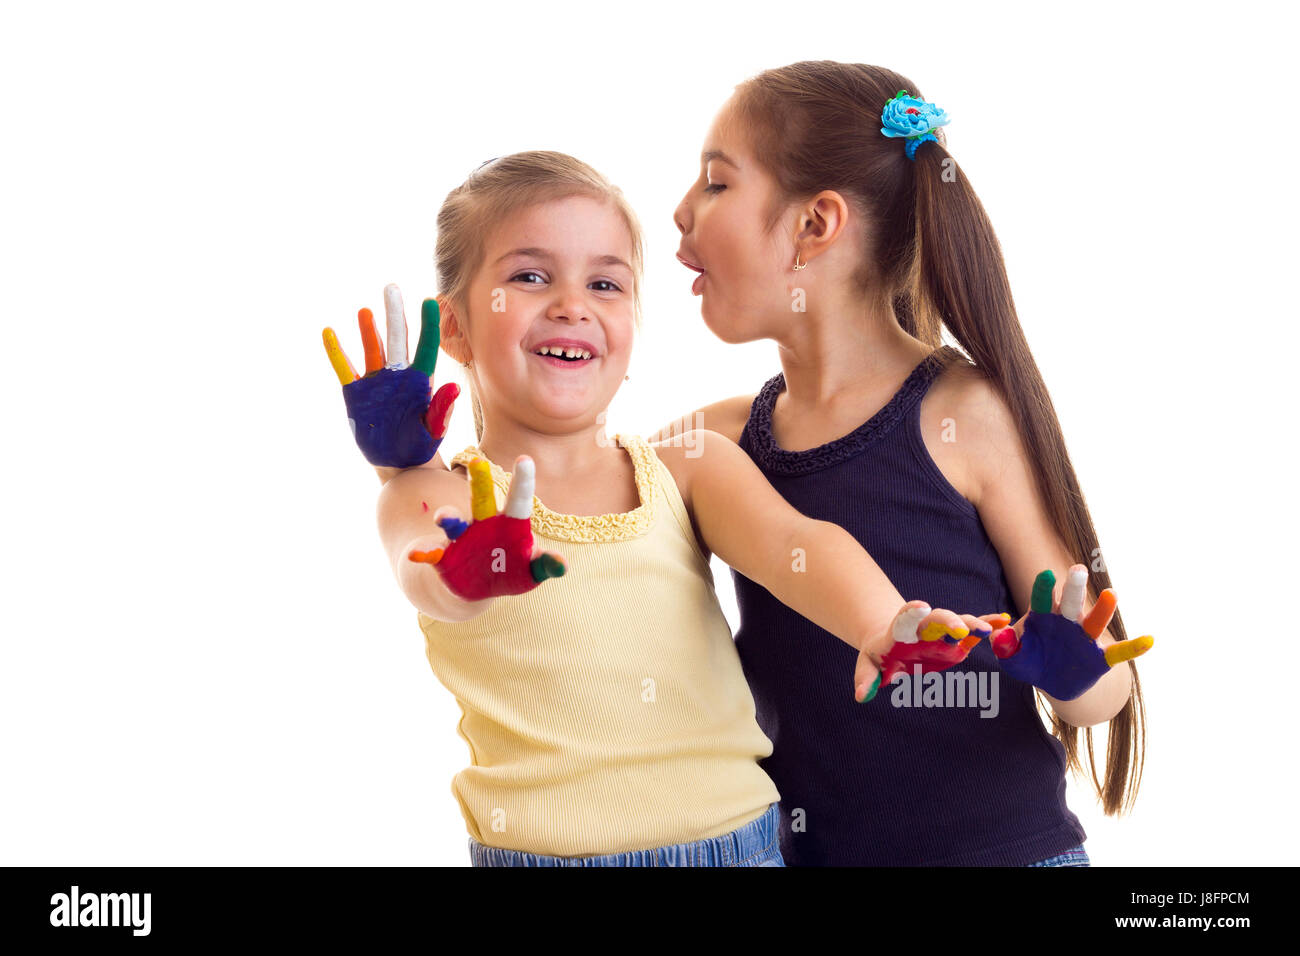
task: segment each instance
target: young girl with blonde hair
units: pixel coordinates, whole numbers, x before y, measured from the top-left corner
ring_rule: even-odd
[[[361,317],[368,373],[355,376],[328,329],[325,344],[342,382],[355,438],[386,480],[378,504],[379,531],[397,579],[418,613],[430,665],[463,709],[459,729],[473,760],[452,784],[468,828],[474,865],[783,865],[776,841],[777,790],[757,762],[772,750],[755,720],[755,709],[708,569],[710,551],[843,641],[855,660],[839,678],[845,699],[868,698],[880,668],[901,643],[956,648],[960,656],[992,629],[987,621],[903,600],[865,551],[842,528],[800,515],[777,494],[741,450],[713,431],[692,431],[657,447],[630,433],[606,438],[603,415],[624,378],[639,314],[641,243],[638,222],[619,191],[588,166],[561,153],[528,151],[489,162],[449,195],[438,216],[437,262],[441,301],[428,300],[415,366],[405,364],[405,323],[397,296],[389,295],[387,357],[367,313]],[[478,443],[450,458],[451,472],[430,462],[451,410],[448,393],[429,401],[437,333],[443,350],[465,364],[474,392]]]

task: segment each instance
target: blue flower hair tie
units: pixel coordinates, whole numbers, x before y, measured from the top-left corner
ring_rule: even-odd
[[[882,126],[881,133],[887,137],[901,137],[907,139],[906,154],[909,159],[914,161],[916,151],[924,141],[939,141],[932,131],[949,123],[950,119],[947,113],[933,104],[907,94],[907,90],[901,90],[886,103],[881,115]]]

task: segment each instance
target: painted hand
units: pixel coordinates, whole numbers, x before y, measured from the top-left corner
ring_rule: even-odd
[[[923,674],[944,670],[965,659],[981,638],[990,636],[994,629],[1010,622],[1009,615],[999,614],[977,618],[971,615],[959,615],[943,609],[932,609],[924,601],[912,601],[903,606],[891,625],[892,646],[877,660],[865,649],[860,653],[855,677],[856,699],[864,703],[873,699],[882,683],[889,684],[900,674],[913,672],[918,664]]]
[[[1105,630],[1116,608],[1116,599],[1112,589],[1103,590],[1090,613],[1081,620],[1087,582],[1087,569],[1082,565],[1073,565],[1058,605],[1054,604],[1055,577],[1050,569],[1039,573],[1033,587],[1030,612],[1014,626],[999,630],[991,639],[991,645],[1003,671],[1013,677],[1036,686],[1055,699],[1063,701],[1076,699],[1088,690],[1113,666],[1142,655],[1154,645],[1153,637],[1145,636],[1112,644],[1104,649],[1096,642]]]
[[[358,377],[330,327],[323,330],[324,346],[341,384],[350,427],[359,448],[371,465],[401,468],[417,466],[430,461],[442,441],[459,386],[451,382],[444,385],[430,398],[440,336],[438,303],[435,299],[426,299],[422,306],[421,331],[413,364],[407,365],[406,323],[400,291],[396,285],[387,286],[385,293],[389,365],[385,361],[385,349],[378,337],[371,311],[363,307],[358,314],[366,361],[365,377]]]
[[[446,548],[428,552],[412,551],[408,560],[430,564],[438,571],[449,590],[465,601],[525,593],[548,578],[562,576],[566,569],[563,559],[554,552],[541,553],[535,545],[531,530],[531,519],[535,481],[534,463],[528,456],[519,456],[516,460],[504,513],[497,514],[495,492],[488,462],[478,457],[468,464],[473,520],[468,524],[456,517],[454,508],[442,507],[435,512],[434,519],[451,539]]]

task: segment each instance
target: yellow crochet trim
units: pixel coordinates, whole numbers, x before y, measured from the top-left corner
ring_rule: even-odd
[[[653,450],[640,436],[621,433],[615,436],[617,443],[628,452],[634,464],[635,480],[641,504],[635,510],[625,513],[597,515],[568,515],[552,511],[534,494],[531,527],[534,532],[556,540],[579,542],[600,542],[624,540],[637,537],[649,531],[653,524],[658,479]],[[477,446],[471,445],[451,459],[448,466],[467,465],[477,456],[489,462],[494,485],[505,497],[512,474],[484,457]]]

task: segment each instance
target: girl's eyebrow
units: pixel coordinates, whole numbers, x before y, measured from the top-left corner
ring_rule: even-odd
[[[513,257],[523,257],[545,259],[553,258],[550,252],[538,247],[526,247],[512,250],[499,257],[496,262],[500,262]],[[610,254],[592,257],[591,264],[602,265],[617,265],[632,271],[630,265],[620,257]]]
[[[496,261],[498,263],[510,258],[515,257],[550,258],[550,254],[547,250],[537,247],[526,247],[512,250],[499,257]]]
[[[737,163],[721,150],[709,150],[701,153],[701,160],[703,164],[715,159],[726,163],[739,170],[740,168]]]
[[[593,258],[592,263],[598,265],[605,265],[620,266],[631,272],[632,270],[629,264],[619,257],[614,255],[607,254]]]

